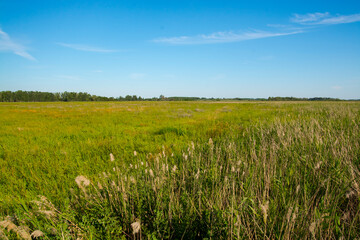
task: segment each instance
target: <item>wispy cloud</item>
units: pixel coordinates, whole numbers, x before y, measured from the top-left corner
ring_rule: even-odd
[[[35,61],[37,60],[27,52],[25,47],[22,45],[13,41],[7,33],[5,32],[0,28],[0,51],[12,52],[15,54],[30,60]]]
[[[111,49],[107,49],[96,47],[86,45],[78,44],[72,44],[57,42],[59,43],[55,43],[58,45],[69,48],[76,50],[90,52],[107,53],[119,52],[118,51],[118,50]]]
[[[317,13],[319,12],[315,13],[310,13],[302,15],[298,14],[293,14],[293,17],[289,20],[291,20],[291,22],[300,24],[305,25],[327,25],[340,24],[358,22],[360,21],[360,13],[356,14],[346,15],[339,15],[332,16],[329,12],[321,13]]]
[[[340,15],[338,14],[334,16],[327,12],[322,13],[318,12],[313,13],[302,14],[294,14],[290,19],[291,24],[267,24],[267,26],[276,29],[270,31],[256,30],[244,32],[224,31],[220,32],[216,32],[209,34],[202,34],[191,36],[164,37],[151,40],[156,43],[161,43],[173,45],[184,45],[209,44],[235,42],[258,39],[290,35],[304,33],[308,28],[312,28],[317,25],[327,25],[349,23],[356,22],[360,22],[360,13],[348,15]]]
[[[234,32],[230,31],[224,32],[217,32],[209,34],[208,35],[204,34],[193,36],[168,37],[155,39],[152,41],[158,43],[163,43],[176,45],[197,44],[210,44],[219,43],[236,42],[257,39],[275,37],[295,34],[303,32],[300,30],[285,32],[275,32],[255,30],[254,31],[244,32]]]

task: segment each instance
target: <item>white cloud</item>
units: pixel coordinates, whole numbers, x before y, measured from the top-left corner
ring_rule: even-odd
[[[293,22],[298,23],[304,24],[302,23],[316,22],[322,19],[330,16],[331,15],[327,12],[323,13],[318,13],[319,12],[315,13],[310,13],[302,15],[298,14],[293,14],[293,16],[290,20]]]
[[[11,40],[10,36],[0,28],[0,51],[11,52],[12,52],[15,54],[30,60],[35,61],[37,60],[27,52],[25,47],[22,45]]]
[[[254,31],[244,32],[240,33],[236,33],[231,31],[223,32],[216,32],[208,35],[204,34],[193,36],[184,36],[176,37],[160,38],[152,40],[157,43],[163,43],[176,45],[199,44],[211,44],[218,43],[237,42],[241,41],[257,39],[273,37],[289,35],[300,33],[303,31],[299,30],[287,32],[272,32],[256,30]]]
[[[90,52],[107,53],[118,52],[118,50],[108,49],[100,48],[86,45],[78,44],[70,44],[64,43],[58,42],[60,43],[55,43],[58,45],[69,48],[76,50]]]
[[[360,20],[360,13],[356,14],[346,15],[339,15],[333,16],[329,14],[331,13],[326,12],[324,13],[310,13],[302,15],[296,14],[294,14],[292,18],[290,20],[295,23],[298,23],[304,25],[326,25],[339,24],[348,23],[359,22]]]
[[[145,74],[141,73],[133,73],[129,75],[130,78],[134,80],[138,80],[144,78],[145,76]]]

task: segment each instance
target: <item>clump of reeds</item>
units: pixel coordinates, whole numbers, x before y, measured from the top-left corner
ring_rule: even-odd
[[[44,236],[44,234],[41,230],[36,230],[31,233],[31,229],[28,226],[24,225],[17,225],[17,219],[14,217],[8,216],[3,219],[0,219],[0,238],[1,240],[14,239],[12,238],[20,239],[29,240]]]
[[[87,204],[101,205],[105,204],[111,208],[113,216],[119,223],[124,235],[132,235],[134,219],[141,220],[141,234],[149,236],[153,234],[160,238],[193,238],[197,236],[217,238],[284,238],[288,239],[313,237],[318,238],[359,237],[357,226],[359,226],[359,196],[358,189],[360,176],[354,160],[360,151],[352,147],[359,144],[360,129],[357,122],[352,122],[352,132],[347,131],[349,126],[338,120],[354,117],[351,112],[329,112],[320,119],[294,119],[290,122],[279,119],[273,124],[262,124],[246,129],[240,136],[217,139],[195,147],[193,143],[181,154],[174,156],[163,152],[144,160],[135,159],[131,165],[118,166],[117,170],[99,178],[102,188],[92,187],[92,200],[87,199]]]

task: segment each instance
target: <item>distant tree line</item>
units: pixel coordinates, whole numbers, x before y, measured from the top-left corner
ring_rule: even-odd
[[[340,99],[336,98],[319,97],[309,98],[283,97],[256,98],[220,98],[180,97],[176,96],[172,97],[165,97],[163,94],[158,97],[148,98],[142,98],[141,96],[133,95],[127,95],[124,97],[120,96],[116,98],[114,97],[107,97],[92,95],[88,93],[84,92],[55,92],[57,93],[34,91],[23,91],[19,90],[14,92],[10,91],[0,91],[0,102],[50,102],[61,101],[65,102],[74,101],[255,101],[322,101],[341,101]]]
[[[341,99],[335,98],[323,97],[305,98],[287,97],[270,97],[269,96],[268,101],[341,101]]]
[[[134,95],[132,96],[128,95],[124,97],[120,97],[116,98],[112,97],[107,97],[92,95],[88,93],[84,92],[67,92],[67,91],[60,93],[61,92],[53,93],[49,92],[31,91],[23,91],[19,90],[14,92],[10,91],[4,91],[0,92],[0,102],[50,102],[61,101],[65,102],[72,101],[133,101],[144,100],[139,96]]]

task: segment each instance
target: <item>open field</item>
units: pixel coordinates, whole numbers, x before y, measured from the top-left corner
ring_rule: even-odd
[[[154,239],[301,239],[305,238],[346,239],[360,238],[360,102],[239,102],[235,103],[203,102],[56,102],[52,103],[0,103],[0,237],[6,235],[9,239],[23,236],[21,230],[30,233],[38,229],[42,231],[44,239],[119,239],[123,238]],[[8,232],[9,225],[5,223],[13,222],[17,227]]]

